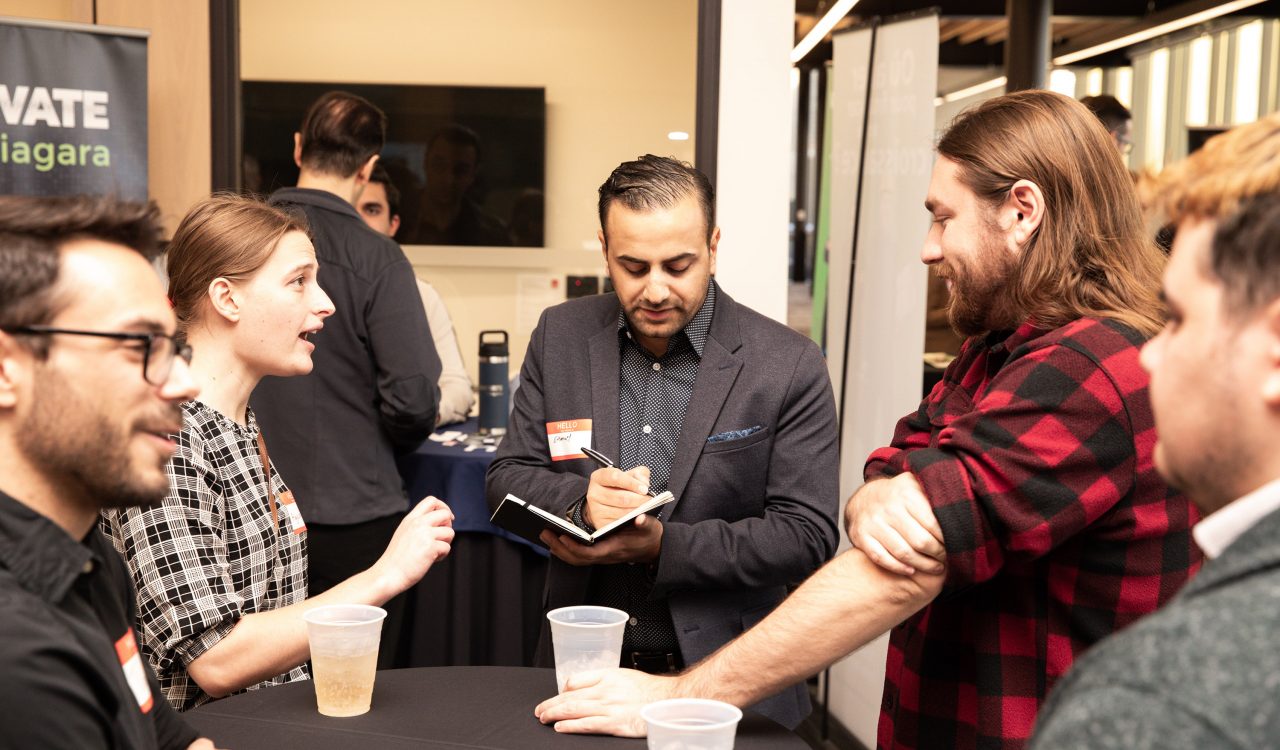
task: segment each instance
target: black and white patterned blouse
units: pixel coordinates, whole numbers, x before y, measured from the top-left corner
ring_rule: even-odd
[[[184,426],[169,470],[170,493],[158,507],[104,510],[101,527],[127,562],[138,596],[138,638],[167,698],[178,710],[187,710],[212,700],[187,673],[186,666],[224,638],[243,615],[284,607],[305,600],[307,593],[305,531],[295,534],[283,506],[277,510],[278,523],[273,526],[257,444],[258,427],[251,410],[244,428],[198,400],[183,404]],[[310,677],[305,664],[253,687],[280,684]],[[278,496],[288,490],[272,466],[272,485]]]

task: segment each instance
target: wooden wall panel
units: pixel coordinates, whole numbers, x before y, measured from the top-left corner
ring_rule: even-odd
[[[149,88],[149,178],[151,195],[160,205],[167,233],[171,234],[184,214],[194,202],[208,194],[211,182],[211,145],[209,15],[207,0],[97,0],[98,24],[150,29],[148,64]]]

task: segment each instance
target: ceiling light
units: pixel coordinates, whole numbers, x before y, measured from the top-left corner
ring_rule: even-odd
[[[843,17],[849,13],[859,0],[838,0],[793,49],[790,58],[792,64],[796,64],[808,54],[834,27]]]
[[[1064,66],[1099,55],[1146,41],[1199,24],[1230,13],[1260,4],[1266,0],[1234,0],[1222,4],[1079,50],[1065,53],[1052,59],[1053,66]],[[945,95],[934,101],[937,104],[953,102],[1004,85],[1007,78],[999,77]]]
[[[1234,0],[1222,4],[1104,42],[1076,51],[1063,54],[1052,59],[1055,66],[1065,66],[1092,57],[1153,39],[1160,36],[1193,26],[1236,11],[1260,4],[1266,0]]]
[[[684,141],[689,140],[690,136],[688,132],[682,131],[672,131],[667,134],[668,139],[674,141]]]
[[[981,82],[947,94],[941,97],[941,103],[950,103],[1003,86],[1007,83],[1007,79],[1005,75],[985,81]]]

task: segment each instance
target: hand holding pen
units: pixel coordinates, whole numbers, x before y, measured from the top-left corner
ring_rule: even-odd
[[[582,452],[602,466],[591,474],[587,495],[586,513],[588,522],[598,528],[603,526],[624,515],[634,508],[648,501],[654,494],[649,487],[649,468],[644,466],[638,466],[624,472],[610,459],[592,448],[582,447]]]

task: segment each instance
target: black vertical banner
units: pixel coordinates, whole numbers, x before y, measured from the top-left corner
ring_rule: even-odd
[[[139,201],[148,198],[147,65],[147,40],[144,32],[135,35],[128,30],[102,31],[67,24],[29,25],[20,21],[0,20],[0,195],[31,195],[108,194]]]

